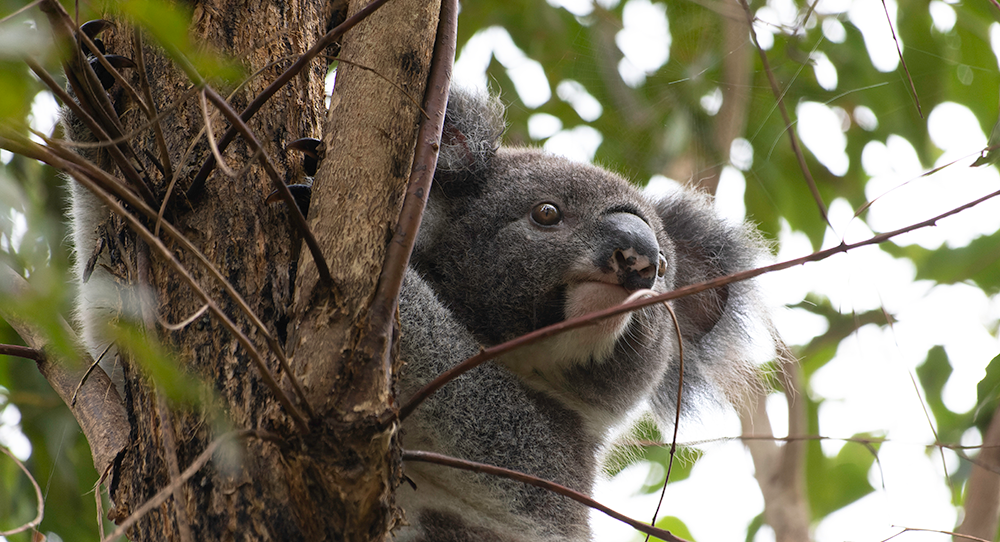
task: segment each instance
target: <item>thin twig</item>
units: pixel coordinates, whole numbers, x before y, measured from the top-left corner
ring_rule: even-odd
[[[163,178],[168,179],[173,178],[173,167],[161,125],[159,121],[159,116],[148,79],[145,66],[141,35],[139,30],[136,26],[133,30],[133,48],[135,52],[135,62],[140,81],[140,85],[147,104],[147,117],[153,128],[155,141],[158,149],[163,170]]]
[[[109,343],[104,349],[99,357],[93,360],[84,373],[80,378],[78,383],[72,395],[69,405],[71,407],[75,405],[80,391],[82,389],[88,378],[99,365],[102,360],[115,343]]]
[[[657,518],[663,502],[665,495],[676,453],[682,405],[684,373],[684,350],[683,341],[679,324],[677,317],[673,309],[668,303],[662,304],[670,314],[675,328],[675,333],[678,343],[679,363],[679,374],[677,387],[678,391],[677,395],[673,435],[671,441],[669,453],[669,459],[663,484],[657,506],[655,510],[650,524],[655,526]],[[645,541],[648,542],[650,536],[648,532]]]
[[[911,75],[909,71],[902,53],[898,38],[895,32],[889,12],[885,0],[882,0],[883,7],[890,30],[896,47],[899,60],[909,83],[909,88],[920,118],[923,119],[922,109],[916,89]]]
[[[196,311],[189,317],[176,324],[171,324],[165,320],[157,313],[157,318],[158,324],[165,329],[172,331],[177,331],[186,327],[199,318],[207,311],[208,307],[207,305],[202,305],[202,307]]]
[[[18,357],[38,361],[44,359],[44,353],[37,349],[29,347],[9,344],[0,344],[0,355],[4,355]]]
[[[547,490],[569,498],[589,507],[600,511],[644,533],[653,535],[668,542],[687,542],[668,531],[651,526],[617,512],[603,505],[586,495],[559,484],[517,471],[490,465],[456,458],[431,452],[403,450],[402,455],[403,461],[417,461],[437,464],[478,473],[484,473],[510,479]]]
[[[703,291],[746,280],[768,273],[822,260],[860,247],[879,244],[899,235],[934,225],[939,221],[1000,195],[999,190],[924,221],[891,231],[875,235],[866,240],[851,244],[845,243],[798,258],[758,268],[731,274],[707,281],[686,286],[673,291],[573,318],[539,329],[507,342],[487,348],[443,373],[415,393],[399,411],[398,418],[402,420],[409,416],[418,405],[452,379],[489,360],[521,347],[569,330],[591,325],[603,319],[665,301],[696,294]],[[382,423],[390,423],[392,419],[383,419]]]
[[[0,24],[5,23],[12,19],[18,15],[40,4],[43,0],[36,0],[18,9],[12,13],[0,19]]]
[[[181,486],[202,468],[209,461],[220,446],[232,440],[253,437],[269,440],[275,440],[274,436],[262,431],[248,430],[228,432],[213,441],[206,448],[179,476],[161,489],[152,497],[144,503],[118,525],[114,531],[102,540],[102,542],[112,542],[122,535],[147,513],[160,505],[173,494],[174,489]]]
[[[24,473],[31,483],[35,491],[37,511],[36,517],[32,520],[14,529],[0,532],[0,536],[8,536],[22,532],[37,527],[42,521],[44,514],[44,499],[40,488],[37,482],[22,462],[16,457],[4,446],[0,446],[0,451],[9,457]]]
[[[207,103],[205,96],[205,91],[203,87],[198,94],[200,107],[204,123],[205,131],[210,148],[220,168],[227,177],[236,177],[237,173],[227,166],[216,144]]]
[[[827,209],[813,177],[812,176],[799,145],[795,131],[791,129],[792,123],[782,96],[782,92],[770,66],[766,53],[759,43],[754,28],[754,17],[746,0],[740,0],[747,19],[751,37],[762,61],[763,67],[766,73],[789,136],[791,147],[793,151],[820,212],[823,221],[830,225]]]
[[[955,537],[980,542],[991,542],[991,539],[986,539],[960,533],[943,530],[921,528],[907,527],[904,526],[900,532],[883,540],[886,542],[907,532],[925,532],[949,535]],[[893,525],[893,527],[898,527],[900,526]]]

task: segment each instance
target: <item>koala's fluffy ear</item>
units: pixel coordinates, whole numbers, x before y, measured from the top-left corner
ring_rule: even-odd
[[[740,404],[758,381],[757,363],[764,360],[756,359],[766,346],[759,342],[767,340],[771,327],[769,314],[753,281],[735,283],[675,300],[674,307],[680,324],[684,350],[684,405],[693,406],[705,399],[719,398],[720,393],[732,404]],[[675,289],[753,268],[768,256],[767,247],[749,225],[726,222],[716,215],[709,197],[690,191],[678,191],[657,202],[657,212],[675,249]],[[664,427],[672,425],[677,399],[678,363],[675,359],[654,398],[654,410]]]
[[[434,185],[448,198],[478,195],[490,174],[493,158],[496,154],[504,128],[503,107],[498,98],[487,93],[451,88],[442,136],[442,142],[434,181]]]

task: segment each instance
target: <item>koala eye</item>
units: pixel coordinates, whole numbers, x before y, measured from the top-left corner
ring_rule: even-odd
[[[531,219],[537,224],[543,226],[552,226],[557,224],[562,221],[562,216],[561,212],[556,205],[548,202],[545,202],[535,205],[531,212]]]
[[[664,277],[666,273],[667,261],[665,257],[661,251],[658,256],[658,261],[657,274],[660,278]]]

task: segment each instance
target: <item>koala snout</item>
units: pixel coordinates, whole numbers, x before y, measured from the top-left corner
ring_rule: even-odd
[[[635,214],[622,212],[607,215],[603,218],[599,232],[601,236],[600,249],[598,253],[598,266],[602,271],[615,274],[620,285],[630,291],[652,288],[657,278],[661,261],[658,242],[654,232],[647,223]]]

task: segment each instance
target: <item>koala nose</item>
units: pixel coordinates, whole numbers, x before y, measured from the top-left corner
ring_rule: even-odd
[[[658,267],[661,262],[658,242],[655,234],[648,224],[635,214],[622,212],[609,214],[603,217],[599,230],[601,240],[597,266],[603,271],[615,274],[619,284],[629,291],[652,288],[658,275]]]

